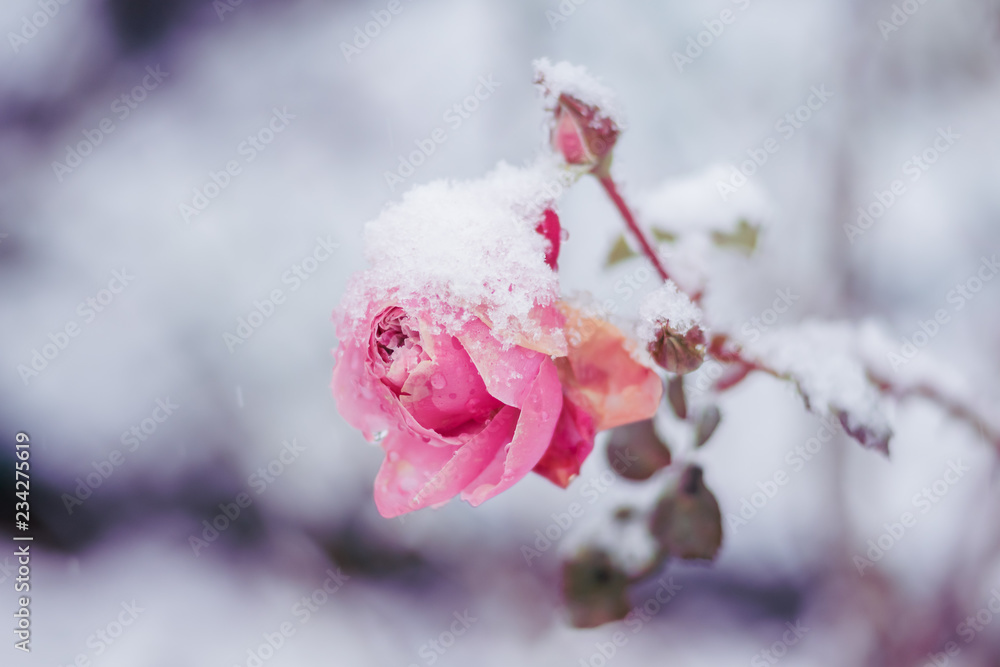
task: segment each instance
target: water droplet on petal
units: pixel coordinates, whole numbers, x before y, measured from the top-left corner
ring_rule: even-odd
[[[560,239],[564,242],[568,240],[570,236],[569,230],[565,227],[562,227],[560,231]]]
[[[443,374],[439,373],[435,373],[431,379],[431,385],[436,389],[442,389],[447,385],[447,381]]]
[[[375,443],[381,443],[388,434],[388,430],[381,430],[374,433],[373,438]]]
[[[390,462],[394,462],[398,461],[399,457],[398,453],[394,451],[387,453],[387,458]]]
[[[453,392],[449,394],[449,398],[453,400],[457,398],[457,394]]]

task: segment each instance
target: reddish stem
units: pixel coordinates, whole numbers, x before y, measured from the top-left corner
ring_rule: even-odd
[[[630,209],[618,191],[616,185],[610,175],[597,176],[601,184],[620,212],[627,226],[639,243],[643,253],[652,263],[661,277],[665,282],[669,280],[669,276],[661,263],[657,254],[638,225]]]

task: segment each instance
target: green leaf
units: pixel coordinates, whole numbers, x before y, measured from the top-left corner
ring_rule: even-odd
[[[572,626],[579,628],[593,628],[606,623],[624,619],[631,609],[627,595],[629,579],[626,573],[614,564],[608,554],[603,550],[587,547],[573,558],[563,563],[562,572],[562,590],[568,609]]]
[[[729,247],[743,252],[748,255],[754,251],[757,245],[760,227],[756,225],[751,225],[746,219],[740,219],[734,232],[722,232],[716,231],[712,232],[712,239],[715,244],[721,247]]]
[[[667,490],[658,502],[650,519],[650,532],[665,552],[672,556],[683,559],[701,559],[714,560],[722,543],[722,520],[719,505],[713,493],[704,485],[703,472],[699,466],[691,465],[682,474],[678,483]]]
[[[670,450],[657,434],[652,420],[644,420],[613,429],[606,453],[609,464],[616,473],[626,479],[634,481],[643,481],[648,479],[659,470],[669,465],[672,459]]]
[[[654,238],[659,242],[673,243],[677,241],[677,236],[671,232],[657,227],[652,227],[651,232]]]
[[[605,262],[605,267],[610,267],[633,257],[637,256],[637,253],[630,248],[623,234],[619,234]]]

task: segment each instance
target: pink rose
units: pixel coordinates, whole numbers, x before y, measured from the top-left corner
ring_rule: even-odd
[[[482,321],[474,318],[453,335],[436,331],[430,314],[406,309],[401,303],[373,306],[369,340],[343,340],[338,351],[332,387],[342,416],[370,438],[385,431],[381,444],[387,454],[375,482],[375,501],[382,516],[391,517],[427,506],[440,505],[458,494],[475,506],[516,483],[538,463],[551,441],[562,409],[562,391],[556,366],[548,354],[517,345],[505,350]]]
[[[530,317],[542,335],[503,346],[486,319],[469,309],[453,306],[461,325],[445,330],[425,301],[400,302],[384,296],[370,298],[361,326],[345,319],[338,328],[340,342],[331,386],[341,414],[370,440],[378,440],[387,454],[375,480],[375,503],[382,516],[393,517],[428,506],[439,506],[457,495],[475,506],[509,488],[533,470],[564,488],[578,473],[581,465],[592,449],[596,431],[653,416],[661,396],[659,376],[629,355],[625,337],[612,325],[585,318],[566,306],[535,306]],[[558,255],[559,221],[549,210],[536,231],[551,241],[546,260],[554,269]]]
[[[375,482],[375,502],[382,516],[391,517],[424,507],[439,505],[458,495],[475,506],[503,491],[533,470],[564,487],[577,475],[598,430],[652,416],[660,399],[661,385],[656,373],[633,360],[624,347],[625,339],[613,326],[600,322],[579,345],[569,345],[568,355],[554,359],[545,352],[518,345],[505,350],[483,322],[475,317],[454,335],[436,331],[427,313],[411,312],[398,303],[373,305],[368,340],[343,340],[338,349],[332,387],[341,415],[371,439],[384,432],[381,443],[387,454]]]

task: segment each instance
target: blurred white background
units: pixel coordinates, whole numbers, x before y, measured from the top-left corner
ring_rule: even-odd
[[[122,0],[7,0],[0,16],[0,410],[4,470],[12,470],[14,432],[32,437],[32,654],[15,652],[7,629],[2,664],[103,665],[602,665],[600,647],[619,629],[629,638],[608,664],[755,665],[793,622],[810,629],[780,660],[787,665],[924,665],[951,640],[962,648],[949,664],[1000,666],[1000,614],[967,644],[955,627],[1000,589],[996,456],[975,432],[922,401],[898,405],[890,461],[841,438],[823,448],[747,525],[728,532],[718,563],[669,569],[683,591],[638,632],[621,624],[584,631],[569,628],[558,597],[559,544],[528,565],[521,554],[607,465],[598,452],[566,492],[535,476],[475,510],[460,502],[393,521],[377,516],[370,491],[381,453],[341,421],[328,389],[336,340],[331,319],[349,274],[363,267],[362,225],[410,186],[440,178],[474,179],[502,159],[517,165],[533,157],[544,142],[544,116],[532,79],[531,60],[542,56],[583,65],[617,91],[629,121],[614,163],[628,197],[645,202],[666,183],[746,159],[820,85],[834,94],[750,180],[768,217],[760,252],[730,296],[733,322],[761,313],[784,288],[802,296],[781,325],[807,318],[877,318],[902,340],[943,307],[952,317],[922,352],[956,366],[983,405],[1000,405],[1000,279],[956,311],[947,294],[1000,250],[1000,4],[987,0],[919,3],[898,30],[882,34],[895,9],[890,1],[772,0],[521,2],[386,2]],[[712,444],[696,454],[727,516],[786,464],[785,454],[820,428],[786,386],[755,376],[722,399],[725,419]],[[560,216],[570,235],[560,259],[563,289],[617,300],[626,320],[641,302],[614,289],[642,260],[601,269],[622,224],[594,182],[584,181],[562,200]],[[852,561],[959,458],[971,469],[861,578]],[[384,176],[439,126],[448,139],[394,192]],[[907,191],[853,244],[843,230],[898,178]],[[288,297],[248,339],[231,350],[224,337],[276,288]],[[243,491],[253,500],[216,540],[197,550],[190,541]],[[579,539],[634,489],[620,480],[570,529]],[[442,117],[489,75],[501,86],[456,128]],[[941,127],[961,137],[913,183],[903,164],[933,145]],[[124,459],[70,514],[65,499],[116,450]],[[340,245],[296,290],[288,274],[313,252],[320,238]],[[675,60],[726,9],[735,19],[682,69]],[[20,369],[72,322],[80,329],[35,376]],[[217,176],[233,161],[239,170],[197,216],[183,213]],[[298,604],[339,569],[348,578],[306,617]],[[302,453],[261,489],[260,474],[294,438]],[[358,53],[344,54],[374,12],[392,18]],[[0,554],[4,609],[14,610],[12,546]],[[85,301],[100,298],[117,271],[135,277],[98,312]],[[110,643],[100,638],[133,601],[143,611]],[[252,654],[285,624],[295,632],[258,664]],[[442,642],[466,610],[475,621],[442,653],[427,642]],[[69,169],[67,146],[98,143]],[[161,423],[150,421],[159,400],[179,406]],[[148,427],[132,452],[122,434]],[[681,227],[699,211],[681,211],[668,222]],[[13,501],[4,503],[5,531],[12,531]],[[709,188],[704,206],[715,211],[720,201]]]

